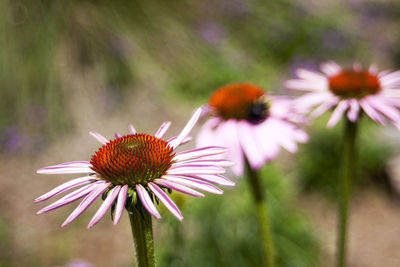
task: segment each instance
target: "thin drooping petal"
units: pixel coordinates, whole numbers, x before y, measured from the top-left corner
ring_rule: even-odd
[[[170,121],[167,121],[163,123],[157,131],[154,136],[157,138],[161,139],[164,135],[168,129],[170,127],[171,123]]]
[[[131,124],[130,123],[129,127],[128,127],[131,134],[136,134],[136,131],[133,125]]]
[[[114,225],[118,224],[122,216],[124,209],[127,197],[128,187],[128,185],[124,185],[121,189],[118,195],[118,199],[117,200],[115,213],[114,220]]]
[[[148,186],[150,189],[165,206],[169,211],[181,221],[183,220],[183,217],[179,209],[176,205],[166,193],[155,184],[149,181]]]
[[[210,165],[186,165],[182,166],[172,167],[165,173],[170,175],[199,174],[222,174],[226,172],[224,168],[216,166]]]
[[[329,101],[327,101],[323,103],[310,113],[310,118],[315,119],[323,114],[334,106],[340,101],[336,98]]]
[[[175,149],[180,145],[183,140],[189,133],[197,122],[202,112],[202,108],[198,108],[194,113],[190,120],[188,122],[183,129],[176,139],[171,142],[170,144],[173,149]]]
[[[91,193],[86,196],[78,206],[69,216],[64,222],[60,227],[64,227],[72,222],[80,216],[97,198],[104,193],[111,184],[112,183],[102,183],[104,184],[99,184]]]
[[[122,136],[122,135],[117,132],[115,134],[116,139],[117,138],[118,138]]]
[[[48,212],[61,207],[77,200],[88,194],[94,190],[99,184],[104,182],[96,182],[82,187],[66,195],[55,202],[43,208],[36,213],[36,214],[40,214]]]
[[[367,115],[373,120],[381,124],[385,124],[385,120],[374,108],[370,106],[368,102],[365,101],[365,99],[362,99],[359,101],[360,105]]]
[[[296,71],[296,75],[300,78],[310,81],[314,82],[318,82],[318,83],[323,85],[327,83],[327,80],[325,76],[317,72],[311,71],[304,69],[299,69]]]
[[[349,100],[350,108],[347,114],[348,119],[353,122],[356,122],[358,119],[359,114],[360,106],[357,101],[358,100],[352,99]]]
[[[371,106],[376,110],[380,111],[383,114],[391,120],[396,123],[399,123],[400,121],[400,114],[398,110],[388,103],[384,103],[382,99],[381,101],[379,98],[369,98],[365,99],[369,104]]]
[[[231,167],[235,165],[235,163],[231,161],[222,159],[192,159],[194,160],[190,160],[179,162],[177,162],[172,165],[173,167],[178,166],[186,165],[186,164],[205,165],[211,165],[223,167]]]
[[[57,187],[37,198],[33,201],[36,203],[47,200],[48,199],[54,196],[64,192],[68,190],[91,182],[97,180],[97,179],[92,176],[84,176],[86,177],[77,178],[69,181]]]
[[[225,147],[229,148],[225,156],[232,161],[236,163],[236,165],[232,167],[232,171],[235,175],[239,176],[243,173],[244,169],[244,159],[243,150],[242,150],[238,133],[236,121],[232,120],[227,121],[222,123],[215,131],[215,142],[219,142]],[[214,143],[217,144],[219,143]]]
[[[142,204],[147,211],[153,216],[158,219],[162,218],[158,211],[147,192],[145,188],[140,184],[136,184],[136,190],[140,199]]]
[[[116,197],[117,197],[121,187],[120,185],[117,185],[108,193],[107,198],[106,198],[89,223],[87,227],[88,229],[92,227],[96,224],[102,219],[113,203]]]
[[[344,100],[340,102],[339,103],[332,114],[327,124],[327,128],[331,128],[337,124],[341,118],[343,114],[349,106],[349,104],[347,100]]]
[[[105,138],[105,137],[98,133],[93,131],[90,131],[89,134],[91,135],[98,141],[104,145],[108,143],[109,141],[109,140]]]
[[[215,194],[223,194],[222,190],[214,186],[209,183],[199,180],[192,178],[191,178],[180,176],[165,175],[161,177],[161,179],[165,179],[169,181],[184,185],[189,187],[192,188],[204,191]]]
[[[187,151],[176,153],[174,160],[179,161],[194,159],[207,156],[216,155],[224,153],[228,151],[229,150],[223,147],[213,146],[209,146],[211,147],[204,147]]]
[[[179,184],[163,179],[156,179],[153,181],[157,184],[185,194],[197,197],[204,197],[205,195],[197,191],[183,185]]]
[[[37,170],[36,173],[41,174],[49,174],[47,175],[56,174],[73,174],[86,173],[88,174],[95,173],[91,168],[87,167],[80,167],[68,166],[64,166],[58,165],[60,166],[49,167],[45,167]]]
[[[181,141],[181,145],[185,144],[191,141],[192,139],[192,137],[191,136],[187,136]],[[172,141],[176,140],[177,136],[173,137],[167,140],[167,143],[171,143]]]
[[[264,159],[263,154],[258,144],[260,140],[256,140],[252,127],[248,122],[244,121],[245,122],[239,122],[238,125],[238,134],[240,143],[245,155],[249,162],[252,168],[257,170],[258,169],[264,164]]]
[[[234,186],[235,184],[236,183],[232,181],[223,176],[219,175],[193,175],[189,177],[191,177],[209,182],[214,183],[225,186]]]
[[[305,80],[296,79],[292,79],[284,82],[284,86],[291,89],[295,90],[308,91],[321,91],[325,88],[320,85],[321,84],[316,84],[312,82]]]

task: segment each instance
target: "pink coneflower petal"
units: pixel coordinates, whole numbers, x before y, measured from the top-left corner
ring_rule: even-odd
[[[43,208],[36,213],[37,215],[48,212],[68,204],[75,201],[80,198],[90,193],[95,188],[96,188],[99,183],[103,183],[104,182],[102,182],[95,183],[84,186],[72,192],[61,198],[55,202]]]
[[[380,79],[389,74],[393,71],[391,70],[385,70],[378,73],[378,78]]]
[[[173,163],[173,167],[177,166],[181,166],[186,164],[205,165],[211,165],[223,167],[231,167],[235,165],[235,163],[231,161],[222,159],[205,159],[203,160],[199,159],[195,159],[193,160],[189,160],[181,162],[178,162],[174,164]]]
[[[332,76],[340,72],[342,69],[339,65],[334,62],[330,61],[331,62],[322,63],[320,67],[322,71],[323,72],[329,76]]]
[[[309,91],[322,91],[323,89],[320,84],[316,84],[306,80],[300,80],[292,79],[294,80],[289,80],[284,83],[285,86],[294,90]]]
[[[50,167],[64,166],[68,165],[66,166],[83,167],[89,167],[93,166],[89,163],[91,162],[85,161],[70,161],[72,162],[67,162],[51,166],[47,166]]]
[[[368,71],[373,74],[376,75],[377,75],[379,71],[376,65],[374,64],[373,64],[369,67]]]
[[[315,110],[310,113],[310,118],[314,119],[320,116],[333,107],[340,101],[336,98],[329,101],[327,101],[318,106]]]
[[[327,128],[331,128],[337,124],[346,110],[349,106],[349,102],[346,100],[344,100],[340,102],[339,103],[333,112],[327,124]]]
[[[77,178],[69,181],[57,187],[45,194],[35,199],[34,202],[36,203],[47,200],[48,199],[54,196],[64,192],[75,187],[83,185],[91,182],[97,180],[97,179],[92,176],[84,176],[86,177]]]
[[[231,148],[227,152],[226,157],[237,164],[231,168],[233,173],[238,176],[244,171],[244,163],[243,150],[242,150],[238,134],[237,125],[234,120],[230,120],[225,123],[216,129],[216,141],[220,142],[223,146]]]
[[[140,184],[136,184],[136,190],[144,208],[153,216],[158,219],[162,218],[155,206],[145,188]]]
[[[277,156],[280,150],[280,147],[278,141],[277,143],[278,129],[280,128],[277,128],[279,125],[275,119],[271,118],[267,121],[267,122],[259,127],[254,129],[254,133],[258,139],[256,140],[260,140],[259,145],[261,150],[263,150],[264,157],[263,159],[266,163],[270,161]],[[271,129],[273,129],[276,131],[271,131]]]
[[[177,153],[176,154],[174,158],[177,161],[183,161],[188,160],[195,159],[208,156],[221,154],[226,152],[229,150],[223,147],[213,146],[209,146],[211,147],[205,147],[186,151]]]
[[[243,150],[251,166],[256,169],[260,168],[264,163],[264,159],[263,154],[258,144],[260,140],[256,140],[256,138],[252,130],[251,125],[250,125],[246,122],[239,122],[238,125],[238,134],[240,143]]]
[[[170,121],[167,121],[163,123],[157,131],[154,136],[160,139],[162,138],[168,129],[170,127],[171,123]]]
[[[184,165],[182,166],[172,167],[165,173],[171,175],[200,174],[222,174],[226,172],[224,168],[216,166],[208,165]]]
[[[165,206],[169,211],[181,221],[183,220],[183,217],[179,209],[176,205],[166,193],[155,184],[151,182],[149,182],[148,185],[150,189],[156,196]]]
[[[232,181],[223,176],[219,175],[192,175],[191,177],[209,182],[214,183],[225,186],[234,186],[235,184],[236,183]]]
[[[105,183],[97,185],[97,186],[93,191],[86,196],[78,206],[69,216],[64,222],[60,227],[64,227],[72,222],[84,212],[96,199],[106,191],[111,184],[112,183]]]
[[[385,72],[381,72],[379,77],[382,82],[387,82],[387,81],[397,77],[400,76],[400,70],[397,71],[384,73]]]
[[[186,144],[187,143],[191,141],[192,139],[192,137],[190,136],[185,137],[183,140],[182,140],[180,145]],[[177,137],[175,137],[177,136],[173,137],[167,140],[167,143],[171,143],[172,141],[176,140]]]
[[[399,123],[400,121],[400,114],[398,110],[388,103],[385,103],[383,99],[375,98],[366,98],[365,101],[367,101],[370,106],[379,111],[391,120],[396,123]]]
[[[115,213],[114,220],[114,225],[118,224],[122,216],[123,211],[125,206],[127,195],[128,189],[128,185],[124,185],[121,189],[118,195],[118,199],[117,200]]]
[[[347,114],[348,119],[353,122],[357,121],[357,120],[359,116],[360,105],[358,103],[355,99],[349,99],[349,102],[350,108]]]
[[[304,69],[299,69],[295,72],[298,77],[306,80],[320,83],[321,85],[325,85],[327,84],[325,76],[319,73],[312,71],[311,71]],[[316,89],[319,90],[321,89]]]
[[[294,132],[294,138],[297,142],[301,143],[305,143],[309,141],[309,135],[307,133],[300,129],[296,129]]]
[[[184,139],[189,133],[197,122],[202,112],[202,108],[198,108],[194,113],[190,120],[188,122],[183,129],[176,139],[171,142],[170,144],[173,149],[176,149],[181,143]]]
[[[136,131],[133,125],[131,123],[128,127],[131,134],[136,134]]]
[[[89,223],[87,227],[88,229],[92,227],[96,224],[102,219],[113,203],[115,199],[118,195],[121,188],[120,184],[119,186],[115,186],[108,194],[108,195]]]
[[[383,126],[385,123],[385,119],[372,107],[370,105],[365,99],[362,99],[359,101],[360,105],[365,112],[370,118],[378,123],[382,124]]]
[[[60,166],[48,167],[42,168],[37,170],[36,173],[41,174],[73,174],[86,173],[88,174],[95,173],[91,168],[87,167],[82,167],[66,166],[62,166],[58,165]]]
[[[176,183],[181,184],[188,187],[204,191],[215,194],[223,194],[222,190],[206,182],[192,178],[180,176],[165,175],[160,178]]]
[[[105,138],[105,137],[98,133],[93,131],[90,131],[89,134],[91,135],[98,141],[104,145],[108,143],[109,141],[109,140]]]
[[[311,106],[319,105],[329,100],[332,100],[332,95],[329,93],[324,92],[320,93],[315,93],[311,92],[313,93],[308,93],[301,96],[294,100],[294,105],[296,108],[305,109],[313,107]]]
[[[153,181],[157,184],[171,189],[185,194],[197,197],[204,197],[205,195],[197,191],[185,186],[169,181],[162,179],[156,179]]]
[[[121,137],[121,133],[120,135],[117,131],[115,134],[116,139],[117,138]]]

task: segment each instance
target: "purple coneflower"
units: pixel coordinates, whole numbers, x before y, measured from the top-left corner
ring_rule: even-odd
[[[284,83],[287,88],[297,90],[310,91],[296,100],[297,106],[309,110],[315,108],[310,115],[311,118],[316,118],[331,109],[334,109],[333,113],[330,118],[327,125],[330,128],[336,125],[345,112],[349,121],[354,122],[358,120],[361,110],[373,120],[380,124],[384,124],[388,120],[400,129],[400,114],[397,108],[400,107],[400,91],[395,89],[400,89],[400,71],[393,72],[388,70],[379,72],[374,65],[365,70],[358,64],[354,64],[353,68],[345,69],[333,62],[328,62],[321,65],[321,73],[304,69],[300,69],[296,71],[298,79],[289,80]]]
[[[321,64],[322,73],[301,69],[296,72],[299,79],[290,80],[285,83],[286,87],[297,90],[310,91],[296,100],[297,107],[308,111],[313,110],[309,116],[314,119],[333,108],[333,113],[330,118],[327,125],[330,128],[336,125],[343,115],[345,121],[342,160],[342,175],[340,176],[341,192],[339,210],[339,216],[337,246],[337,267],[344,267],[346,262],[347,226],[351,186],[354,175],[356,150],[356,141],[359,118],[364,113],[377,123],[384,124],[388,121],[400,129],[400,113],[398,109],[400,105],[400,71],[393,72],[388,70],[380,72],[374,66],[364,69],[358,64],[354,64],[353,68],[345,69],[333,62]]]
[[[210,157],[226,152],[226,148],[211,146],[180,152],[175,152],[178,147],[189,140],[188,134],[196,123],[201,113],[201,109],[198,109],[179,135],[166,141],[162,139],[170,125],[170,122],[165,122],[154,135],[136,133],[134,127],[130,126],[130,134],[123,136],[116,134],[116,139],[110,140],[95,132],[89,133],[104,145],[92,156],[91,161],[74,161],[46,167],[36,171],[41,174],[85,174],[85,176],[71,180],[55,188],[49,192],[37,198],[34,202],[41,202],[66,191],[75,188],[72,192],[37,212],[38,215],[61,207],[84,197],[84,199],[65,221],[61,226],[65,226],[73,221],[80,215],[101,195],[106,198],[90,222],[88,228],[93,226],[102,219],[109,208],[115,205],[114,224],[119,223],[124,207],[134,204],[138,197],[147,212],[157,219],[161,218],[154,202],[161,201],[170,212],[180,220],[184,219],[181,212],[165,191],[173,190],[197,197],[205,196],[196,190],[222,195],[223,191],[212,184],[232,186],[233,182],[221,175],[226,172],[224,167],[232,166],[233,162],[226,160],[209,159]]]
[[[291,100],[286,97],[270,97],[258,86],[248,83],[231,83],[216,90],[210,98],[205,113],[211,117],[205,124],[200,131],[197,138],[197,145],[201,147],[205,144],[219,145],[230,148],[226,157],[237,164],[232,169],[235,175],[240,176],[245,173],[253,194],[254,202],[257,212],[260,231],[263,243],[265,257],[270,267],[275,266],[273,240],[270,229],[267,208],[264,204],[264,193],[259,176],[257,171],[265,164],[277,156],[281,147],[293,153],[297,152],[297,142],[303,143],[308,140],[308,136],[304,131],[297,127],[295,123],[303,119],[294,112],[291,107]]]
[[[243,175],[245,167],[245,156],[253,170],[259,170],[263,165],[276,157],[282,147],[288,151],[294,153],[298,150],[297,142],[304,143],[308,141],[308,135],[301,129],[296,126],[295,122],[300,122],[301,118],[294,113],[291,109],[291,104],[292,100],[286,97],[267,96],[265,92],[259,87],[255,85],[247,83],[233,83],[222,87],[214,92],[210,99],[206,109],[211,117],[204,125],[197,136],[197,145],[200,147],[206,144],[219,145],[230,148],[226,157],[237,164],[232,168],[235,175],[239,176]]]

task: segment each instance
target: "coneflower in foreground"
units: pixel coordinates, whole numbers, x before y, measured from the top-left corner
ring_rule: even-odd
[[[307,93],[295,100],[296,104],[299,108],[311,111],[310,117],[315,118],[332,109],[333,112],[326,126],[330,128],[336,125],[343,116],[346,120],[344,131],[341,184],[341,202],[339,208],[339,217],[337,245],[337,266],[342,267],[346,265],[347,223],[352,180],[354,176],[356,149],[356,142],[358,122],[363,113],[379,124],[391,123],[400,129],[400,83],[400,71],[378,71],[376,67],[372,66],[367,69],[363,68],[358,64],[354,64],[353,68],[343,68],[332,61],[321,65],[322,73],[301,69],[295,71],[299,78],[286,81],[285,86],[291,89],[306,91]]]
[[[71,189],[75,190],[37,212],[38,215],[61,207],[84,197],[78,206],[63,223],[62,227],[67,225],[73,221],[87,209],[99,196],[103,196],[104,201],[88,225],[89,229],[100,221],[110,208],[113,215],[114,225],[120,221],[124,208],[128,210],[135,242],[137,259],[140,266],[154,266],[154,260],[152,238],[151,216],[158,218],[162,218],[155,205],[160,201],[175,216],[180,220],[184,219],[181,212],[165,191],[169,192],[173,190],[192,196],[201,197],[205,196],[199,190],[220,195],[224,192],[213,184],[233,186],[233,182],[223,176],[226,167],[233,166],[232,162],[227,160],[213,159],[216,155],[225,153],[227,149],[215,146],[199,148],[176,153],[177,148],[190,140],[189,133],[196,123],[202,111],[198,109],[178,136],[166,141],[162,139],[170,125],[170,121],[163,123],[154,136],[146,134],[137,133],[132,125],[129,128],[130,134],[123,136],[117,133],[115,139],[109,140],[95,132],[90,132],[103,146],[92,156],[91,161],[74,161],[46,167],[36,171],[41,174],[84,174],[85,176],[71,180],[55,188],[49,192],[37,198],[34,202],[41,202]]]
[[[200,131],[197,137],[197,144],[200,148],[205,144],[220,145],[229,148],[226,158],[237,163],[232,169],[235,176],[241,176],[245,173],[253,194],[258,217],[261,236],[264,242],[265,256],[269,267],[275,266],[273,240],[270,229],[267,208],[264,204],[265,197],[258,171],[261,167],[275,158],[278,154],[282,147],[294,154],[298,148],[297,143],[305,143],[308,139],[308,135],[294,123],[304,121],[303,117],[298,115],[291,108],[292,100],[286,97],[269,96],[263,89],[256,85],[248,83],[232,83],[217,89],[211,96],[208,104],[205,108],[205,114],[210,117]]]

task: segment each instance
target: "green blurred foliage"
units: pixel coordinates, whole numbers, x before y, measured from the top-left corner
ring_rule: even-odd
[[[337,198],[340,187],[338,180],[341,169],[341,164],[343,128],[343,120],[336,126],[332,129],[326,129],[325,127],[329,113],[322,119],[316,121],[316,125],[310,132],[310,141],[303,149],[298,157],[297,168],[301,186],[306,190],[316,191],[324,195],[333,200]],[[390,193],[390,187],[389,178],[385,170],[387,161],[394,153],[394,148],[380,139],[377,125],[368,118],[365,117],[360,121],[358,129],[359,137],[357,141],[357,152],[355,176],[353,183],[353,194],[366,186],[372,184],[381,188]]]
[[[253,200],[249,192],[245,178],[239,180],[236,188],[226,191],[223,196],[209,196],[203,199],[190,199],[181,207],[185,216],[183,223],[178,223],[176,219],[164,220],[165,228],[169,230],[163,233],[156,242],[159,266],[259,266],[262,262],[262,242],[259,232],[256,217],[256,209],[253,205]],[[319,249],[317,240],[314,235],[310,224],[301,213],[293,208],[294,193],[289,180],[284,177],[278,166],[268,165],[260,172],[265,193],[267,194],[267,203],[270,213],[278,257],[279,266],[285,267],[306,267],[319,266]]]

